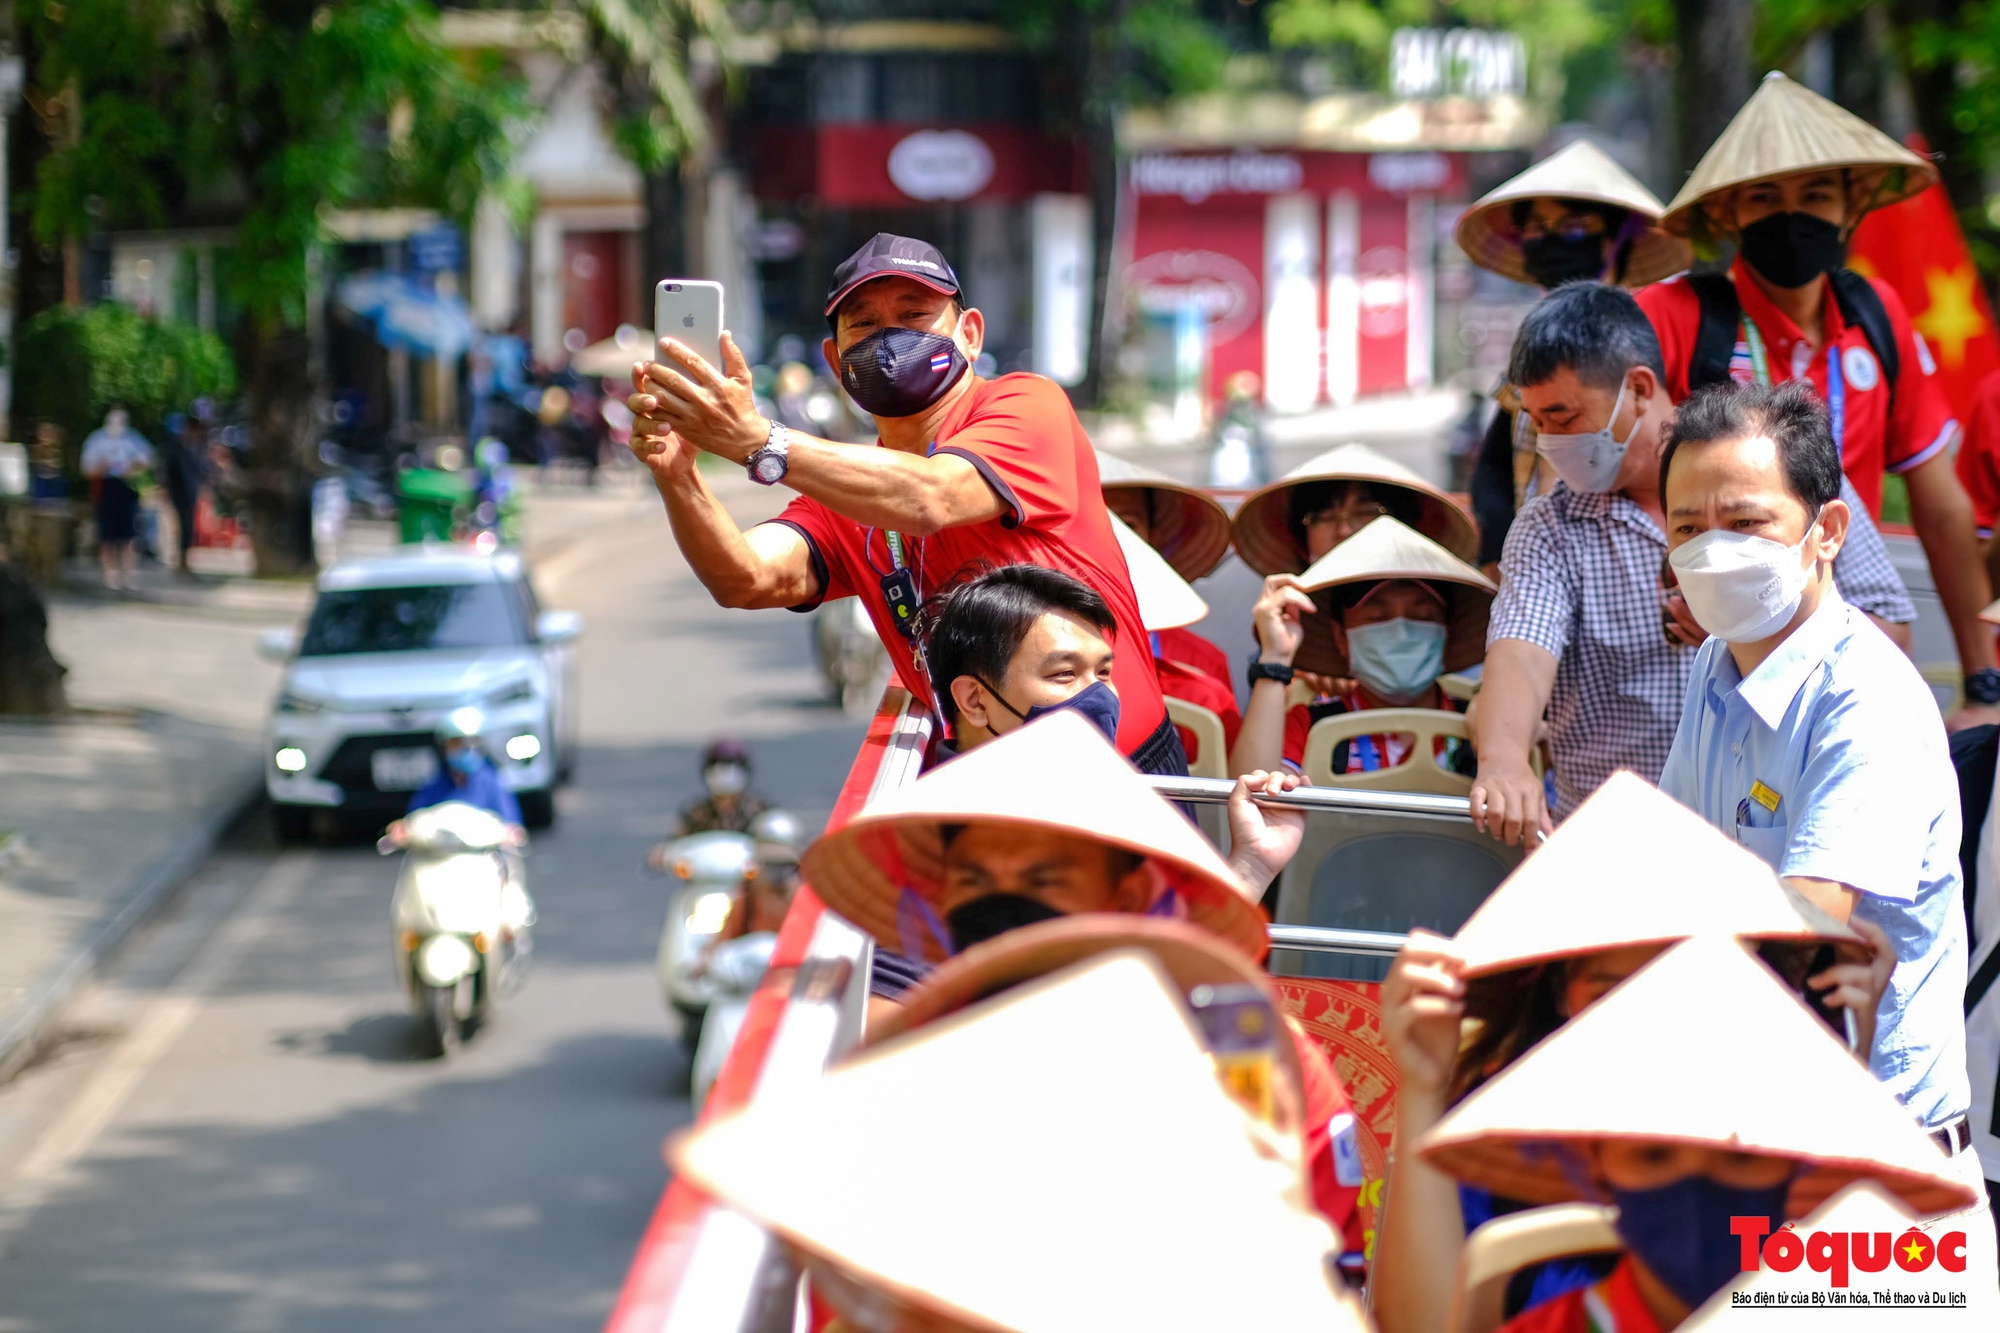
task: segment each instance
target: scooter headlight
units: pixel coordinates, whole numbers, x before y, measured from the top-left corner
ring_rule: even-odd
[[[688,932],[695,935],[715,935],[721,931],[728,918],[733,902],[732,895],[722,891],[710,891],[696,896],[688,905],[685,921]]]
[[[421,946],[416,956],[416,968],[421,979],[431,986],[447,986],[459,980],[473,970],[476,964],[476,956],[470,945],[458,935],[440,934],[432,937]]]

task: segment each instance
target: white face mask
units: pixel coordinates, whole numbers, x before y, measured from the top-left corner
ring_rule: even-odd
[[[1604,493],[1613,489],[1625,455],[1639,425],[1637,417],[1624,442],[1613,439],[1612,430],[1625,395],[1625,386],[1622,380],[1612,411],[1604,427],[1596,431],[1572,434],[1537,433],[1537,449],[1571,490],[1582,493]]]
[[[1712,530],[1701,534],[1671,552],[1670,561],[1689,609],[1698,623],[1706,632],[1729,643],[1755,643],[1780,631],[1796,613],[1813,569],[1803,561],[1803,546],[1818,525],[1817,515],[1800,542],[1789,547],[1768,539],[1724,530]]]

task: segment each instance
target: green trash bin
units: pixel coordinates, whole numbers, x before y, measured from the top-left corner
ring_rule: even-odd
[[[420,543],[428,540],[447,541],[452,540],[455,516],[470,503],[472,491],[468,477],[461,473],[432,469],[410,469],[401,473],[397,480],[400,538],[403,543]]]

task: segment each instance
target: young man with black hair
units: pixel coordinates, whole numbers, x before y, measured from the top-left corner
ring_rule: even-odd
[[[1659,456],[1673,410],[1655,330],[1630,293],[1607,285],[1570,284],[1548,295],[1525,318],[1513,348],[1509,376],[1537,430],[1539,451],[1560,480],[1524,505],[1508,534],[1488,632],[1484,682],[1471,724],[1480,770],[1471,793],[1474,823],[1510,844],[1553,827],[1542,784],[1528,761],[1545,713],[1556,782],[1555,818],[1565,815],[1619,767],[1656,776],[1670,749],[1694,654],[1705,635],[1661,577],[1668,544],[1659,494]],[[1849,602],[1905,636],[1916,613],[1857,497],[1845,489],[1857,526],[1834,571]]]
[[[1682,404],[1659,466],[1671,561],[1693,616],[1711,636],[1697,655],[1661,788],[1770,864],[1787,884],[1841,921],[1858,916],[1887,932],[1898,958],[1879,1008],[1869,1068],[1929,1131],[1962,1183],[1981,1193],[1982,1205],[1963,1218],[1988,1292],[2000,1281],[1981,1167],[1970,1146],[1963,995],[1967,952],[1959,854],[1961,811],[1945,730],[1929,688],[1907,657],[1839,596],[1832,570],[1858,509],[1842,498],[1841,456],[1824,406],[1810,384],[1793,380],[1776,388],[1734,384],[1699,391]]]

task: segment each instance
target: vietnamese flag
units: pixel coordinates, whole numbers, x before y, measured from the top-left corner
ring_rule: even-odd
[[[1970,420],[1977,387],[1988,374],[2000,368],[2000,345],[1992,309],[1947,196],[1941,185],[1934,185],[1908,200],[1872,211],[1863,218],[1849,245],[1849,268],[1887,282],[1898,294],[1935,359],[1938,383],[1962,426]],[[1912,134],[1906,142],[1919,154],[1929,154],[1923,137]]]

